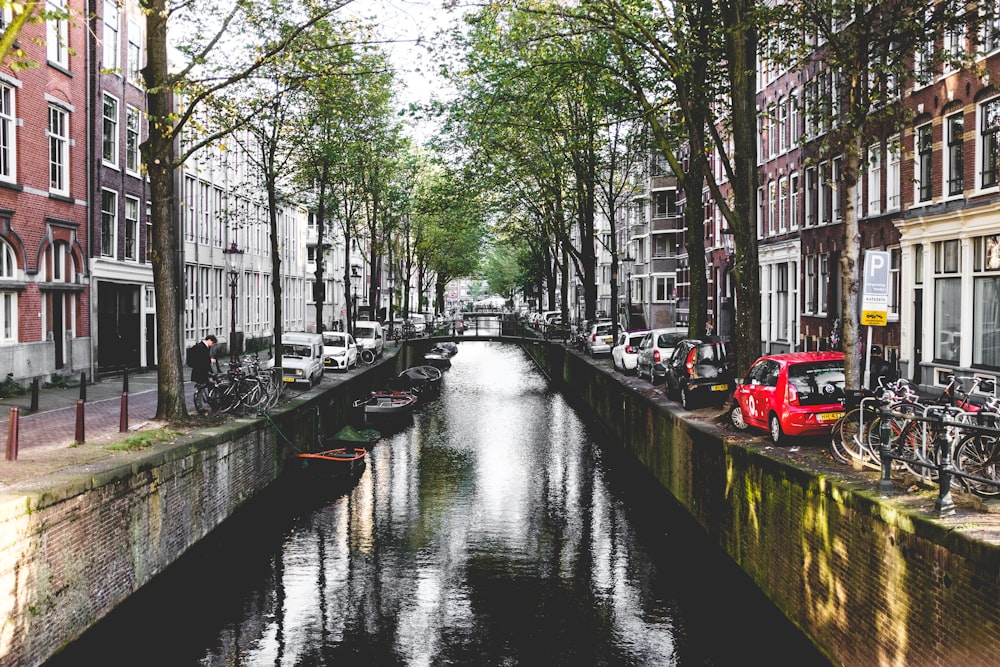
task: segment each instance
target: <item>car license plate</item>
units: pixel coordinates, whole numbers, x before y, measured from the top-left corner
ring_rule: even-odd
[[[294,382],[295,380],[295,378],[291,377],[287,377],[283,378],[284,383],[285,382]]]
[[[824,413],[818,414],[817,417],[818,421],[824,422],[835,421],[844,415],[844,412],[840,411],[841,412]]]
[[[612,343],[614,337],[608,336],[606,337],[605,338],[605,342],[609,344]]]
[[[719,384],[711,386],[711,391],[725,391],[729,389],[729,385],[727,384]]]

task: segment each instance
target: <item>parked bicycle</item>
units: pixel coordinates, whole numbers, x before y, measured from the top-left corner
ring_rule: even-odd
[[[283,391],[282,378],[275,368],[261,368],[255,356],[231,366],[225,374],[218,373],[213,376],[208,391],[208,403],[215,412],[245,415],[267,413],[276,405]]]

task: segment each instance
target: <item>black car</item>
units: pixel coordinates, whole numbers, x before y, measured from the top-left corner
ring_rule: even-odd
[[[714,339],[693,339],[688,338],[680,341],[675,347],[672,355],[666,363],[666,392],[670,397],[680,401],[684,409],[690,409],[696,405],[711,404],[723,405],[731,394],[734,386],[734,366],[724,342]]]

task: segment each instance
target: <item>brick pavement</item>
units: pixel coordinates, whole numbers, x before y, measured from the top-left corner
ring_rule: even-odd
[[[82,465],[117,454],[105,446],[128,435],[121,432],[122,412],[126,409],[126,423],[129,433],[156,426],[154,422],[157,404],[157,372],[153,370],[129,375],[127,400],[123,401],[124,389],[123,375],[106,377],[86,386],[83,407],[84,443],[76,443],[77,405],[81,397],[80,386],[40,389],[38,393],[38,411],[31,412],[32,393],[0,399],[0,445],[5,455],[0,457],[0,489],[56,472],[70,467]],[[16,461],[7,461],[6,454],[11,436],[10,423],[13,407],[19,408]],[[191,382],[185,382],[185,392],[189,413],[193,414],[193,388]]]

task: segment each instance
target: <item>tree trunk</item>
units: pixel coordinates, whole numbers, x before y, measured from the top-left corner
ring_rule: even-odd
[[[856,205],[862,139],[859,134],[853,141],[845,144],[841,181],[844,185],[846,200],[844,204],[844,247],[839,257],[841,285],[841,317],[842,327],[841,338],[842,348],[845,354],[845,387],[857,389],[861,387],[861,359],[865,356],[859,353],[859,313],[858,302],[860,265],[859,261],[861,240]]]
[[[173,97],[169,79],[167,51],[167,8],[165,0],[149,0],[147,16],[147,64],[143,71],[147,91],[147,108],[150,127],[159,126],[161,131],[151,131],[142,149],[150,183],[152,246],[150,252],[156,302],[156,315],[158,370],[158,399],[156,419],[169,421],[187,418],[179,328],[183,290],[179,280],[178,232],[175,218],[174,175],[174,140],[170,118],[173,111]]]
[[[761,354],[760,307],[761,298],[757,238],[756,204],[757,184],[756,151],[756,104],[755,85],[757,38],[755,23],[755,3],[751,0],[730,0],[721,4],[728,64],[727,70],[731,92],[733,143],[733,162],[736,178],[731,184],[733,195],[733,226],[735,252],[733,277],[737,290],[737,316],[735,320],[737,364],[737,373],[742,375]]]

